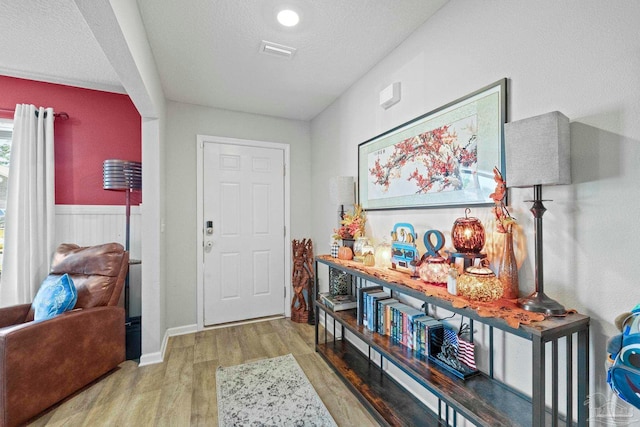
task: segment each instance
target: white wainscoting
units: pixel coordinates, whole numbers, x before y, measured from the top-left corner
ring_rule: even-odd
[[[73,243],[83,246],[88,246],[112,242],[125,243],[125,206],[97,205],[56,205],[55,209],[56,215],[56,245],[62,243]],[[141,250],[140,237],[140,222],[141,218],[139,206],[131,206],[130,257],[134,259],[140,259]]]
[[[61,243],[72,243],[82,246],[89,246],[113,242],[117,242],[125,245],[126,224],[125,213],[125,206],[100,205],[56,205],[55,209],[56,215],[56,246]],[[130,265],[129,273],[130,293],[130,316],[141,316],[141,269],[139,265]],[[139,206],[131,206],[130,236],[130,259],[140,259],[141,249],[141,218]]]

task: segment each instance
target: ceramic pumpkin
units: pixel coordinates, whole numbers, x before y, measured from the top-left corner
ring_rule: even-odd
[[[353,259],[353,254],[352,249],[346,246],[341,246],[338,251],[338,258],[344,260],[349,260]]]
[[[371,252],[367,252],[363,257],[363,264],[366,266],[375,266],[375,255]]]

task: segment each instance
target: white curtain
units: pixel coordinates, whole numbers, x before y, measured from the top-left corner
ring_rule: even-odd
[[[52,108],[37,108],[32,105],[18,104],[15,110],[13,135],[10,159],[5,222],[4,252],[0,288],[0,307],[32,302],[40,284],[47,275],[50,267],[50,258],[53,252],[55,219],[54,208],[54,112]]]

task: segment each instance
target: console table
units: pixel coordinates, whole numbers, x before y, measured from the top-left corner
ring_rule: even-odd
[[[585,404],[589,387],[589,317],[578,313],[569,314],[564,317],[552,317],[527,325],[521,324],[516,329],[500,318],[481,317],[474,308],[456,308],[451,302],[437,296],[429,296],[424,290],[427,285],[402,273],[374,267],[364,267],[361,263],[341,260],[325,255],[315,257],[315,274],[314,305],[316,313],[315,346],[316,350],[371,412],[384,425],[456,425],[459,415],[478,426],[545,426],[572,425],[587,426],[588,408]],[[476,321],[489,327],[488,347],[489,359],[488,371],[463,380],[442,369],[386,336],[370,331],[357,321],[355,310],[333,312],[318,299],[318,264],[343,271],[350,276],[351,292],[369,284],[381,285],[394,296],[403,294],[424,302],[427,315],[429,304],[469,318],[472,332]],[[530,341],[532,364],[528,369],[531,374],[532,391],[524,394],[494,377],[494,328]],[[425,405],[382,369],[383,361],[394,365],[437,398],[437,411]],[[566,395],[564,413],[560,414],[558,364],[564,364]],[[369,354],[363,353],[344,336],[346,330],[366,345]],[[550,350],[550,381],[547,381],[547,350]],[[547,387],[551,390],[551,405],[547,405],[545,399]],[[333,330],[327,327],[327,318],[333,318]],[[561,343],[565,349],[563,357],[558,357]],[[320,320],[324,321],[324,336],[320,332]]]

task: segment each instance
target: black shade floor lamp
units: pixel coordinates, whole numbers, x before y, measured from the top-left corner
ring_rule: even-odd
[[[506,163],[506,182],[509,187],[534,187],[533,205],[530,209],[534,217],[535,251],[535,292],[525,298],[519,299],[519,303],[525,310],[553,315],[563,314],[566,310],[561,304],[547,296],[544,291],[543,256],[543,236],[542,217],[546,210],[543,204],[542,193],[542,185],[571,184],[570,161],[570,130],[569,119],[558,111],[505,124],[504,128]]]
[[[125,247],[125,251],[130,251],[130,213],[131,209],[130,198],[131,191],[142,189],[142,169],[141,162],[121,160],[117,159],[110,159],[103,162],[103,187],[105,190],[124,191],[126,195],[126,210],[125,214],[126,220]],[[127,274],[125,286],[125,307],[127,318],[129,318],[129,274]]]

